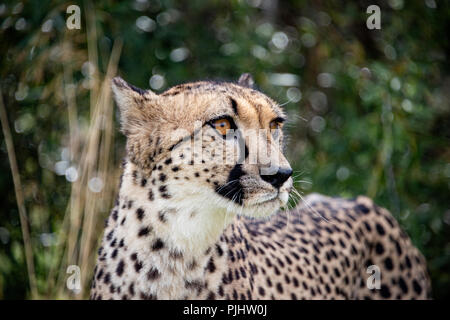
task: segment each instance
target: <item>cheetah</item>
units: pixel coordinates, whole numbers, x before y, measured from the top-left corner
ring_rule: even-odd
[[[293,210],[285,209],[293,186],[292,169],[283,154],[283,124],[288,117],[275,101],[254,88],[254,79],[248,74],[243,74],[237,82],[221,82],[203,81],[177,85],[160,94],[138,88],[117,77],[112,80],[112,90],[120,112],[121,130],[126,137],[126,156],[123,162],[118,196],[106,224],[91,285],[91,299],[398,299],[428,299],[431,291],[425,260],[390,213],[362,195],[351,200],[312,194]]]

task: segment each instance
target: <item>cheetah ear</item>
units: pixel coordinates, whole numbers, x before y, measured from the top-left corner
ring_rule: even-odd
[[[111,85],[115,100],[119,108],[121,121],[121,129],[124,134],[127,135],[134,132],[145,123],[145,120],[151,117],[152,109],[147,107],[147,103],[155,102],[158,96],[150,90],[144,90],[136,87],[128,83],[120,77],[114,77],[112,81]]]
[[[250,88],[254,88],[255,84],[255,82],[251,74],[247,73],[245,73],[241,75],[238,81],[238,84],[242,86]]]

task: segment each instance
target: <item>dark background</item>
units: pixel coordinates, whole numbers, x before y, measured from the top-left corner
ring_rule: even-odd
[[[175,1],[149,0],[127,1],[3,1],[0,5],[0,84],[16,155],[31,241],[26,242],[33,254],[27,265],[21,226],[5,140],[0,141],[0,299],[84,298],[104,220],[113,201],[125,139],[118,133],[117,113],[108,93],[108,77],[119,74],[132,84],[160,92],[175,84],[204,78],[235,80],[244,72],[252,73],[260,89],[283,105],[289,114],[287,155],[296,172],[296,188],[306,194],[313,191],[328,195],[348,197],[364,194],[390,210],[426,257],[433,283],[433,298],[450,298],[450,209],[449,205],[450,171],[449,42],[450,2],[433,0],[419,1],[280,1],[258,0],[223,1]],[[72,296],[65,288],[66,269],[70,263],[81,266],[83,292]],[[366,28],[367,7],[377,3],[381,9],[381,31]],[[81,30],[68,30],[66,9],[72,3],[81,7]]]

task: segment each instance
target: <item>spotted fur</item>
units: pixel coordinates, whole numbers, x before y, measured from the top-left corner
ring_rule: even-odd
[[[253,89],[253,79],[245,74],[238,83],[197,82],[176,86],[159,95],[133,87],[118,77],[113,80],[113,89],[121,114],[121,128],[127,139],[127,156],[124,162],[119,194],[106,224],[92,283],[91,299],[391,299],[422,299],[430,296],[430,286],[424,259],[390,213],[363,196],[350,200],[313,195],[307,197],[305,203],[290,211],[278,211],[286,202],[292,187],[289,164],[270,134],[263,139],[273,152],[272,162],[287,173],[277,181],[260,173],[262,164],[237,163],[237,159],[251,157],[251,143],[245,139],[227,140],[208,124],[214,117],[227,115],[241,132],[256,128],[266,128],[272,119],[285,118],[285,114],[272,99]],[[367,284],[371,275],[366,269],[374,264],[381,272],[380,289],[369,289]],[[217,151],[220,147],[239,149],[236,157]],[[202,141],[201,156],[191,148],[194,141]],[[202,136],[192,125],[197,119],[202,125]]]

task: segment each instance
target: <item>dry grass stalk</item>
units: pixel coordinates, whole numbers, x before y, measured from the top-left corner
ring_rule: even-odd
[[[31,294],[31,298],[38,298],[38,293],[36,283],[36,279],[30,233],[28,225],[28,220],[26,210],[25,203],[21,181],[15,153],[13,141],[9,125],[5,106],[3,100],[3,94],[0,87],[0,116],[2,128],[6,144],[14,186],[19,213],[22,233],[24,244],[25,254]]]

